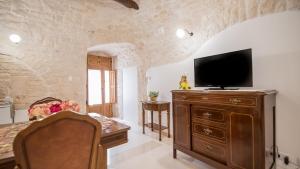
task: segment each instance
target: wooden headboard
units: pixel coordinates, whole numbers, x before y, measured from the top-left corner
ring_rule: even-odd
[[[35,105],[39,104],[48,103],[54,101],[62,102],[62,100],[51,97],[48,97],[44,98],[35,102],[34,103],[30,105],[30,109],[31,108]]]

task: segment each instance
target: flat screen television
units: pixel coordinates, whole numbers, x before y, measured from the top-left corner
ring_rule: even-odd
[[[210,56],[199,58],[194,59],[194,71],[195,87],[218,87],[219,89],[223,89],[226,87],[253,87],[252,66],[252,50],[250,49],[243,50],[226,53]]]

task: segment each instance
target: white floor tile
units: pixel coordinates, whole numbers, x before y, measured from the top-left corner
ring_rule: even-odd
[[[162,142],[158,142],[158,134],[150,131],[146,129],[146,135],[143,135],[140,129],[138,130],[131,130],[129,133],[129,143],[110,149],[108,153],[109,163],[109,169],[154,169],[213,169],[213,168],[185,154],[178,151],[177,159],[173,159],[172,154],[172,139],[166,137],[162,137]]]

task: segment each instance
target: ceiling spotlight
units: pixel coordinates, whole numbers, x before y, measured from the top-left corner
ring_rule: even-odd
[[[188,34],[188,35],[193,36],[194,33],[192,32],[190,32],[184,29],[177,29],[176,34],[177,37],[182,39],[183,38]]]
[[[11,34],[9,37],[10,41],[12,41],[12,42],[17,44],[17,43],[21,42],[22,39],[19,35],[15,34]]]

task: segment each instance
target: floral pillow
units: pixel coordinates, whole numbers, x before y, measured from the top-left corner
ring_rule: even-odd
[[[44,118],[50,115],[64,110],[68,110],[72,111],[79,112],[80,110],[79,104],[74,101],[70,100],[66,100],[68,101],[61,101],[63,102],[56,101],[52,101],[47,103],[39,104],[34,105],[33,107],[28,110],[28,113],[29,119]]]

